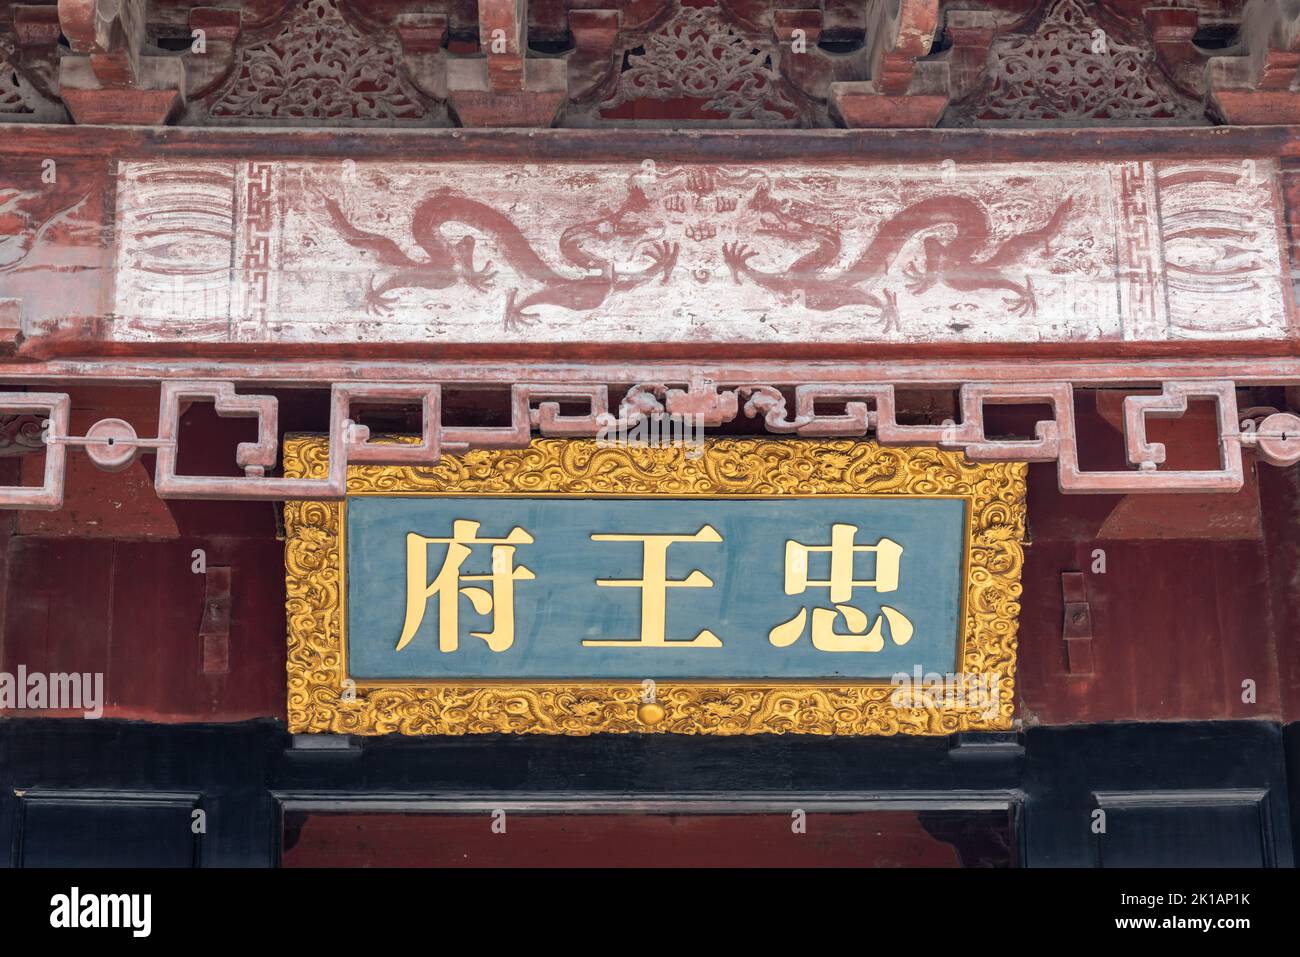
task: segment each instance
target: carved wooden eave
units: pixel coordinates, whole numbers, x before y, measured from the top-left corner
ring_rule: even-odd
[[[888,444],[936,444],[978,458],[1053,461],[1065,492],[1228,491],[1241,487],[1251,458],[1288,465],[1300,457],[1300,419],[1279,407],[1259,408],[1250,390],[1300,385],[1288,205],[1300,136],[1292,127],[1144,130],[693,131],[361,131],[108,128],[13,125],[4,149],[6,229],[0,275],[11,342],[0,369],[0,415],[39,416],[50,423],[41,481],[0,491],[8,506],[58,507],[70,454],[119,469],[145,451],[156,456],[155,486],[163,497],[336,498],[346,462],[391,458],[351,423],[354,406],[387,402],[417,408],[425,443],[400,454],[427,462],[445,450],[519,445],[533,435],[585,435],[650,414],[700,414],[711,428],[748,417],[773,434],[867,436]],[[274,477],[278,389],[331,389],[331,475],[310,485]],[[214,401],[219,414],[255,417],[259,440],[239,447],[240,478],[177,474],[179,413],[191,402]],[[1129,470],[1094,472],[1080,467],[1074,390],[1122,388]],[[110,418],[73,432],[67,387],[96,382],[150,384],[161,390],[156,433]],[[1175,469],[1147,430],[1148,419],[1180,416],[1195,402],[1213,403],[1218,469]],[[445,390],[509,391],[510,424],[483,426],[442,411]],[[985,409],[1002,404],[1051,408],[1026,437],[1005,439],[986,427]],[[899,391],[946,393],[954,404],[949,423],[899,419]]]
[[[1290,0],[1252,0],[1244,12],[1240,32],[1241,41],[1230,56],[1215,57],[1209,64],[1209,82],[1213,107],[1225,122],[1239,124],[1294,123],[1300,116],[1297,94],[1300,65],[1300,3]]]
[[[1290,348],[1293,325],[1287,195],[1296,143],[1292,127],[1165,130],[1155,137],[1141,130],[712,132],[231,130],[10,126],[6,144],[5,300],[21,300],[19,333],[29,354],[110,347],[117,352],[173,348],[311,350],[326,344],[440,350],[565,348],[594,354],[625,349],[804,350],[1054,348],[1078,355],[1114,355],[1117,348],[1169,354]],[[56,291],[45,280],[52,268],[64,278]]]
[[[1294,121],[1294,0],[1209,0],[1154,6],[1123,0],[982,0],[978,2],[930,0],[613,0],[598,9],[567,0],[530,6],[517,0],[362,3],[358,0],[253,0],[215,7],[179,0],[70,0],[20,3],[0,2],[0,121],[217,125],[433,127],[682,125],[895,128],[1000,124],[1259,124]],[[1202,29],[1235,37],[1230,45],[1198,46]],[[1098,71],[1125,81],[1110,90]]]
[[[1285,399],[1300,383],[1295,274],[1300,133],[1294,116],[1295,5],[1206,0],[1154,7],[1127,0],[812,2],[804,0],[625,0],[595,9],[571,3],[257,0],[217,8],[173,0],[64,0],[0,6],[0,455],[24,453],[23,487],[0,486],[0,507],[58,508],[74,455],[111,470],[151,453],[162,497],[338,498],[348,462],[429,463],[445,451],[525,445],[532,435],[588,436],[656,414],[699,415],[706,426],[958,448],[972,458],[1053,462],[1065,492],[1235,491],[1258,461],[1286,466],[1300,460],[1300,421]],[[276,475],[280,395],[302,389],[329,393],[330,473],[305,484]],[[237,449],[238,477],[179,474],[180,412],[198,401],[257,422],[257,439]],[[1081,466],[1075,393],[1119,390],[1128,469],[1094,471]],[[1195,402],[1210,406],[1218,467],[1186,467],[1147,429],[1151,420],[1183,416]],[[73,425],[72,394],[95,382],[156,389],[157,422],[108,417]],[[355,411],[375,404],[403,408],[424,441],[400,448],[372,444]],[[506,396],[507,421],[489,426],[466,412],[465,395]],[[1035,406],[1028,432],[1012,439],[998,433],[995,406]]]

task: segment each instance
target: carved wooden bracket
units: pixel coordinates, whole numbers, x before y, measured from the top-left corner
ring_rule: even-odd
[[[1242,43],[1234,55],[1212,58],[1208,67],[1211,106],[1225,122],[1246,125],[1300,123],[1300,98],[1297,94],[1297,72],[1300,67],[1300,4],[1275,0],[1252,0],[1244,12],[1241,29]]]
[[[193,34],[203,38],[201,53],[195,46],[181,56],[184,66],[186,101],[198,99],[213,91],[227,79],[235,60],[236,46],[241,30],[241,10],[210,7],[198,7],[190,10],[189,25]]]
[[[532,58],[526,55],[527,12],[525,0],[478,0],[481,58],[451,58],[447,64],[448,104],[463,126],[472,127],[550,127],[567,97],[568,68],[565,60]]]
[[[868,7],[869,15],[867,37],[869,48],[870,80],[832,83],[830,89],[830,107],[832,114],[847,127],[931,127],[937,124],[949,100],[949,64],[943,59],[923,60],[931,51],[940,23],[939,0],[871,0]]]
[[[58,0],[59,22],[73,52],[61,58],[59,74],[60,95],[77,123],[162,125],[175,115],[183,103],[185,85],[184,64],[180,57],[145,53],[145,0]]]

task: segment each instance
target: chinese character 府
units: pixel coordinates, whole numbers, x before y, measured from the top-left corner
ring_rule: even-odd
[[[454,652],[459,646],[459,598],[464,595],[480,615],[493,614],[492,632],[470,632],[472,636],[482,639],[493,652],[501,652],[512,646],[515,636],[514,581],[535,579],[533,572],[524,566],[514,567],[515,545],[533,543],[533,537],[521,527],[514,527],[505,538],[478,538],[479,521],[455,520],[451,538],[428,538],[412,532],[407,534],[407,579],[405,624],[395,650],[400,651],[413,639],[421,624],[429,599],[438,595],[439,651]],[[472,545],[491,545],[491,574],[462,574],[461,567],[472,551]],[[434,542],[448,545],[441,569],[430,583],[427,572],[428,546]],[[486,581],[491,583],[491,591],[477,586],[460,587],[462,581]]]

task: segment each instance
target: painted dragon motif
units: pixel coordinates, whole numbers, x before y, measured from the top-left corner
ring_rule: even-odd
[[[1061,202],[1044,226],[1012,236],[981,258],[993,239],[993,228],[982,205],[973,200],[951,194],[918,201],[884,221],[871,241],[851,264],[838,274],[829,272],[842,250],[841,229],[795,216],[762,186],[750,200],[750,206],[760,217],[759,234],[776,236],[792,242],[813,239],[815,247],[780,273],[757,269],[748,263],[758,252],[741,240],[725,245],[724,257],[736,284],[746,279],[781,295],[801,294],[807,309],[826,312],[857,303],[881,310],[885,332],[898,327],[895,295],[886,289],[877,294],[862,287],[880,283],[910,240],[937,227],[951,226],[955,235],[946,241],[933,234],[924,237],[925,266],[905,265],[911,291],[918,295],[939,283],[957,291],[1004,290],[1012,294],[1003,301],[1011,312],[1026,317],[1036,310],[1033,288],[1028,276],[1017,282],[1004,270],[1023,261],[1025,255],[1040,245],[1049,254],[1049,242],[1060,230],[1074,202],[1069,196]]]
[[[317,190],[319,205],[346,244],[377,256],[381,270],[372,277],[366,300],[371,311],[388,312],[398,305],[398,289],[446,289],[462,283],[482,293],[492,288],[497,272],[492,261],[476,264],[479,236],[487,236],[512,277],[503,316],[506,330],[537,321],[536,307],[555,306],[583,313],[598,309],[616,294],[628,292],[655,280],[668,285],[685,242],[696,256],[723,265],[735,284],[750,283],[787,302],[799,300],[810,311],[825,312],[861,305],[877,313],[884,332],[899,330],[898,295],[884,284],[901,256],[919,240],[922,255],[902,264],[907,288],[917,296],[938,285],[960,292],[1001,291],[1007,311],[1026,318],[1038,309],[1033,284],[1021,270],[1037,249],[1046,257],[1075,204],[1070,195],[1059,202],[1044,224],[999,240],[987,209],[975,199],[952,193],[920,199],[884,220],[871,239],[850,264],[835,271],[844,249],[843,224],[820,222],[793,200],[775,198],[768,178],[741,188],[715,180],[710,170],[692,171],[682,182],[680,170],[656,175],[650,185],[629,177],[623,202],[562,230],[557,241],[560,258],[577,276],[555,269],[507,213],[444,186],[425,195],[413,212],[409,234],[420,253],[409,253],[393,238],[355,226],[337,199]],[[761,254],[806,247],[813,247],[783,268],[763,269],[750,261]],[[697,284],[710,281],[710,269],[687,269]],[[473,231],[453,241],[444,233],[445,225]],[[626,262],[647,264],[629,269]]]
[[[411,226],[412,237],[428,258],[422,261],[412,258],[391,238],[354,227],[335,198],[321,197],[325,209],[342,238],[352,246],[375,253],[382,265],[397,270],[381,282],[371,285],[367,301],[372,309],[383,312],[395,306],[393,291],[409,288],[445,289],[461,281],[480,291],[487,291],[496,273],[490,260],[477,269],[474,264],[476,239],[469,234],[452,243],[442,233],[443,224],[465,225],[492,237],[501,256],[516,274],[542,287],[522,297],[520,288],[510,289],[503,323],[508,330],[536,320],[527,310],[547,303],[582,312],[597,309],[613,293],[632,289],[657,277],[666,285],[675,267],[679,246],[669,242],[648,242],[642,254],[650,263],[643,270],[619,273],[612,260],[603,259],[587,250],[590,241],[615,235],[635,240],[643,238],[648,227],[635,216],[649,206],[642,191],[632,185],[621,207],[565,229],[559,239],[559,249],[567,263],[588,273],[574,278],[555,271],[537,254],[529,240],[508,216],[483,203],[445,189],[436,190],[416,207]]]
[[[42,189],[20,189],[0,184],[0,273],[21,268],[24,262],[50,231],[75,216],[88,199],[89,192],[74,192],[65,195]]]

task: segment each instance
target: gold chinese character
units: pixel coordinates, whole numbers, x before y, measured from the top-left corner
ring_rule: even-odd
[[[883,631],[887,628],[894,643],[901,646],[911,639],[914,629],[909,619],[895,608],[882,604],[881,614],[868,631],[869,618],[863,611],[848,604],[855,588],[870,587],[879,592],[894,592],[898,585],[902,545],[884,537],[874,545],[853,545],[859,527],[849,524],[833,524],[830,546],[808,546],[792,540],[786,542],[785,565],[785,594],[791,595],[803,594],[809,586],[827,587],[835,609],[815,607],[812,611],[812,643],[817,650],[837,652],[846,651],[877,652],[884,648]],[[778,647],[787,647],[799,639],[804,632],[808,608],[802,608],[793,618],[774,627],[769,634],[769,642]],[[811,580],[808,576],[808,555],[812,552],[830,552],[830,571],[828,580]],[[858,580],[854,578],[854,556],[858,553],[874,553],[876,565],[874,579]],[[842,615],[849,633],[836,632],[834,628],[837,617]]]
[[[667,549],[673,542],[723,542],[722,538],[712,526],[705,524],[698,532],[688,535],[591,534],[592,541],[637,541],[643,544],[643,578],[635,580],[597,579],[597,585],[604,587],[636,587],[641,589],[641,639],[606,639],[584,640],[583,646],[610,647],[689,647],[713,648],[722,647],[722,642],[708,629],[701,630],[694,639],[669,641],[666,637],[666,609],[667,589],[671,587],[712,587],[713,581],[697,568],[682,580],[667,579]]]
[[[514,639],[514,581],[533,580],[536,576],[525,566],[513,567],[515,545],[533,543],[533,537],[521,527],[514,527],[505,538],[478,538],[479,521],[454,520],[452,538],[428,538],[412,532],[407,535],[407,593],[405,625],[395,650],[400,650],[410,642],[420,627],[429,599],[438,595],[439,651],[456,652],[459,642],[459,597],[464,594],[479,615],[493,614],[494,628],[489,633],[471,632],[472,636],[483,639],[494,653],[510,648]],[[491,573],[484,575],[461,575],[461,566],[471,553],[471,546],[491,544]],[[427,576],[428,545],[440,542],[448,546],[442,567],[431,583]],[[491,581],[491,592],[476,586],[460,587],[461,581]]]

